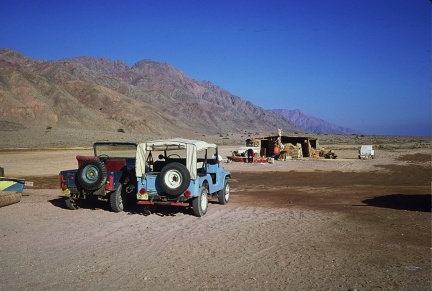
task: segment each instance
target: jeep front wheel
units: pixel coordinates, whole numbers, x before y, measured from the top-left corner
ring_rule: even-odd
[[[167,164],[161,171],[160,174],[160,184],[163,191],[170,195],[179,195],[185,192],[189,186],[190,182],[190,174],[186,167],[179,163],[175,162]]]
[[[77,178],[79,185],[83,188],[87,190],[91,190],[91,191],[99,189],[105,184],[107,176],[107,170],[105,164],[99,160],[95,159],[90,159],[84,161],[79,168],[77,172]]]
[[[192,202],[193,212],[195,216],[200,217],[204,216],[206,214],[208,207],[208,191],[206,188],[202,188],[201,191],[200,195],[193,200]]]

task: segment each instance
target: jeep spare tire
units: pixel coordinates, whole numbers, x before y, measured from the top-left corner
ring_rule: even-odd
[[[175,163],[170,163],[163,167],[160,173],[160,185],[164,192],[170,195],[179,195],[185,192],[189,186],[190,182],[190,174],[186,167],[180,163],[174,162]]]
[[[84,160],[80,166],[77,172],[77,179],[80,186],[85,189],[93,191],[99,189],[106,183],[107,175],[107,170],[105,165],[102,161],[95,159]]]

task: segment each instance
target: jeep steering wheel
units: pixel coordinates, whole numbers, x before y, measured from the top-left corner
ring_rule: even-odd
[[[109,157],[107,154],[101,154],[97,157],[102,161],[105,161],[110,158]]]

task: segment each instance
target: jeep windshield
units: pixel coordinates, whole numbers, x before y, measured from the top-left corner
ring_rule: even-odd
[[[102,142],[98,142],[94,144],[94,152],[95,156],[99,156],[104,155],[109,157],[110,158],[135,158],[136,154],[137,144],[133,143],[118,143]]]
[[[157,156],[158,158],[161,153],[164,157],[171,159],[184,159],[187,157],[187,153],[186,149],[176,149],[172,150],[167,150],[163,152],[153,152],[153,156],[156,158]],[[207,149],[203,149],[199,151],[197,151],[197,159],[206,159],[204,158],[210,159],[214,159],[214,158],[216,154],[216,149],[214,148],[209,148]]]

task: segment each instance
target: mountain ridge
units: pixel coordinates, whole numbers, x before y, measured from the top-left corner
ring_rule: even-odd
[[[170,64],[144,59],[131,66],[120,60],[113,61],[108,59],[85,56],[63,59],[56,61],[48,61],[33,59],[11,49],[0,49],[0,99],[2,103],[0,110],[0,120],[12,122],[23,125],[35,125],[63,127],[67,128],[123,131],[148,134],[174,135],[216,133],[225,135],[231,133],[254,132],[273,133],[280,127],[285,134],[297,132],[302,134],[307,131],[279,113],[266,110],[230,93],[217,85],[205,80],[201,81],[194,80]]]
[[[269,111],[279,114],[283,116],[304,130],[311,133],[318,134],[362,134],[356,130],[335,125],[324,120],[310,115],[306,114],[299,109],[287,110],[289,109],[270,109]]]

